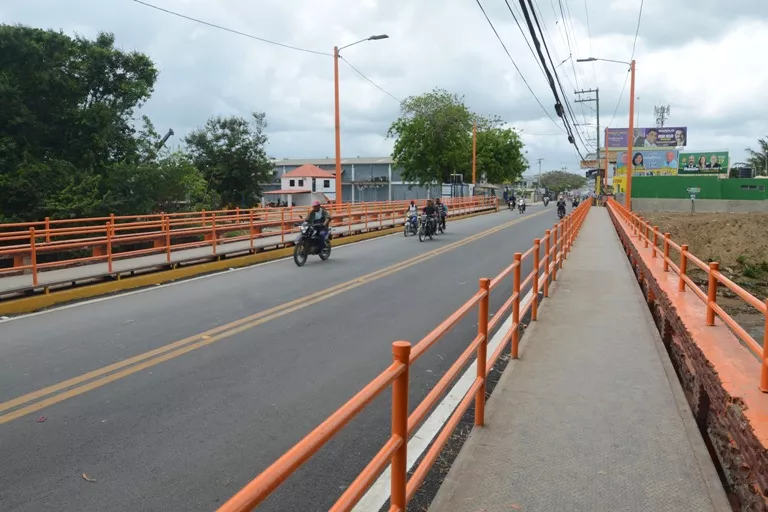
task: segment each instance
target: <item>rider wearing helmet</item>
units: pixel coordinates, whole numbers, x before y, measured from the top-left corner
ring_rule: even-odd
[[[308,214],[306,219],[307,223],[313,226],[322,238],[324,242],[327,242],[330,232],[331,215],[321,206],[320,201],[316,200],[312,203],[312,208]]]

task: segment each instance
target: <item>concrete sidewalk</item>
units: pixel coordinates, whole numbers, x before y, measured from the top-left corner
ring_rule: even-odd
[[[544,303],[537,323],[532,323],[524,338],[520,360],[511,363],[502,376],[487,407],[486,427],[473,430],[432,504],[429,512],[496,512],[659,511],[702,512],[731,510],[716,472],[606,210],[595,207],[589,215],[550,299]]]

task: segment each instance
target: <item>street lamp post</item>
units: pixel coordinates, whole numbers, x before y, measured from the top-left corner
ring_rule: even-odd
[[[372,41],[386,39],[390,36],[384,34],[371,36],[341,47],[335,46],[333,50],[334,64],[334,89],[335,111],[335,191],[335,204],[339,206],[342,202],[342,179],[341,156],[340,123],[340,106],[339,83],[339,59],[341,50],[366,41]]]
[[[589,62],[600,61],[626,64],[630,66],[630,96],[627,151],[626,181],[625,194],[625,207],[631,211],[631,193],[633,162],[632,157],[634,133],[634,114],[635,92],[635,61],[634,59],[629,62],[607,59],[603,59],[591,57],[583,59],[577,59],[577,62]],[[607,159],[607,135],[606,137],[606,161]]]

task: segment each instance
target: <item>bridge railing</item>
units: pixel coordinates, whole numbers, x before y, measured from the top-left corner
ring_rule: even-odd
[[[106,261],[110,274],[115,260],[153,254],[165,254],[167,262],[171,263],[171,253],[178,250],[210,246],[213,257],[217,254],[217,247],[224,243],[248,241],[252,250],[259,239],[278,236],[282,245],[297,231],[296,225],[307,212],[310,207],[286,207],[282,208],[261,208],[158,214],[139,216],[114,216],[78,219],[51,220],[29,223],[0,224],[0,260],[13,258],[13,265],[0,268],[0,276],[15,273],[30,272],[32,286],[38,285],[38,272],[49,269]],[[332,216],[332,225],[337,230],[347,227],[350,232],[361,224],[365,230],[401,223],[409,201],[353,203],[326,206]],[[496,206],[496,198],[480,196],[465,198],[446,199],[450,217]],[[416,202],[421,207],[427,200],[421,200]]]
[[[762,301],[721,273],[719,267],[719,262],[705,262],[690,252],[688,244],[679,244],[671,240],[670,233],[662,233],[658,226],[653,226],[639,215],[631,212],[614,200],[609,200],[608,207],[623,220],[626,227],[646,248],[651,248],[651,258],[663,257],[662,269],[667,272],[671,269],[678,277],[678,290],[682,292],[689,290],[699,298],[706,309],[705,322],[707,326],[714,326],[716,315],[749,350],[762,362],[758,385],[762,391],[768,393],[768,299]],[[725,287],[759,312],[765,317],[762,346],[717,303],[717,292],[720,285]],[[707,274],[707,286],[703,291],[688,275],[691,264]],[[669,255],[672,249],[680,256],[677,260]]]
[[[466,411],[474,403],[474,425],[484,425],[486,379],[500,355],[511,343],[511,356],[517,359],[521,318],[530,310],[532,322],[538,319],[539,292],[548,297],[550,282],[556,280],[558,270],[562,268],[590,208],[590,202],[585,202],[568,216],[545,232],[544,237],[535,239],[532,247],[524,253],[516,253],[511,264],[493,279],[483,278],[479,280],[479,288],[462,306],[413,346],[408,341],[397,341],[392,344],[393,361],[387,368],[347,402],[219,508],[219,512],[240,512],[253,510],[378,396],[392,386],[391,436],[330,509],[334,512],[349,511],[353,508],[387,466],[391,464],[390,512],[404,512]],[[478,311],[478,332],[462,353],[409,416],[409,368],[474,309]],[[476,376],[470,387],[412,474],[408,479],[407,454],[408,439],[446,392],[474,355],[477,363]],[[513,293],[491,317],[489,313],[489,298],[493,290],[511,276]],[[512,322],[499,345],[489,359],[487,353],[490,333],[497,328],[511,309]],[[523,295],[530,286],[532,299],[521,306]],[[532,264],[532,271],[523,277],[520,272],[525,263]]]

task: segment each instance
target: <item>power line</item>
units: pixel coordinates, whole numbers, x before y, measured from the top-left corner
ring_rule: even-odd
[[[631,61],[634,59],[635,51],[641,22],[644,0],[640,0],[640,5],[636,31],[633,43],[632,52],[630,60]],[[627,75],[623,86],[615,109],[610,122],[608,124],[609,128],[611,126],[614,120],[623,96],[623,94],[626,88],[627,82],[630,76],[631,70],[629,70]]]
[[[561,117],[565,126],[569,142],[575,146],[577,152],[581,157],[581,154],[575,140],[568,116],[568,112],[564,112],[557,90],[553,76],[557,78],[557,83],[564,96],[564,100],[572,118],[573,114],[561,85],[556,69],[550,72],[547,66],[545,57],[541,49],[541,43],[543,43],[548,55],[550,63],[554,69],[555,67],[543,36],[540,25],[533,6],[532,0],[528,0],[531,13],[526,6],[525,0],[520,0],[520,6],[539,57],[546,73],[549,84],[556,101],[556,110],[559,117]],[[539,41],[530,16],[532,15],[541,34],[542,38],[542,42]],[[580,138],[582,136],[577,132]]]
[[[593,55],[592,43],[591,30],[589,16],[587,1],[588,0],[584,0],[584,5],[586,16],[587,29],[588,33],[589,43],[589,47],[590,55]],[[592,65],[593,79],[597,82],[596,76],[595,65],[593,61]]]
[[[493,24],[479,0],[475,0],[481,10],[485,18],[502,46],[505,52],[525,84],[541,108],[550,119],[558,128],[562,130],[543,105],[532,89],[517,65]]]
[[[322,52],[294,46],[281,43],[232,29],[209,22],[173,11],[157,6],[141,0],[133,0],[134,2],[159,11],[178,17],[204,25],[231,33],[273,45],[289,49],[318,55],[329,56],[333,57],[333,54],[328,52]]]
[[[363,73],[357,68],[353,65],[345,58],[340,55],[339,58],[345,62],[350,68],[376,88],[402,105],[402,101],[395,96],[383,88]]]

